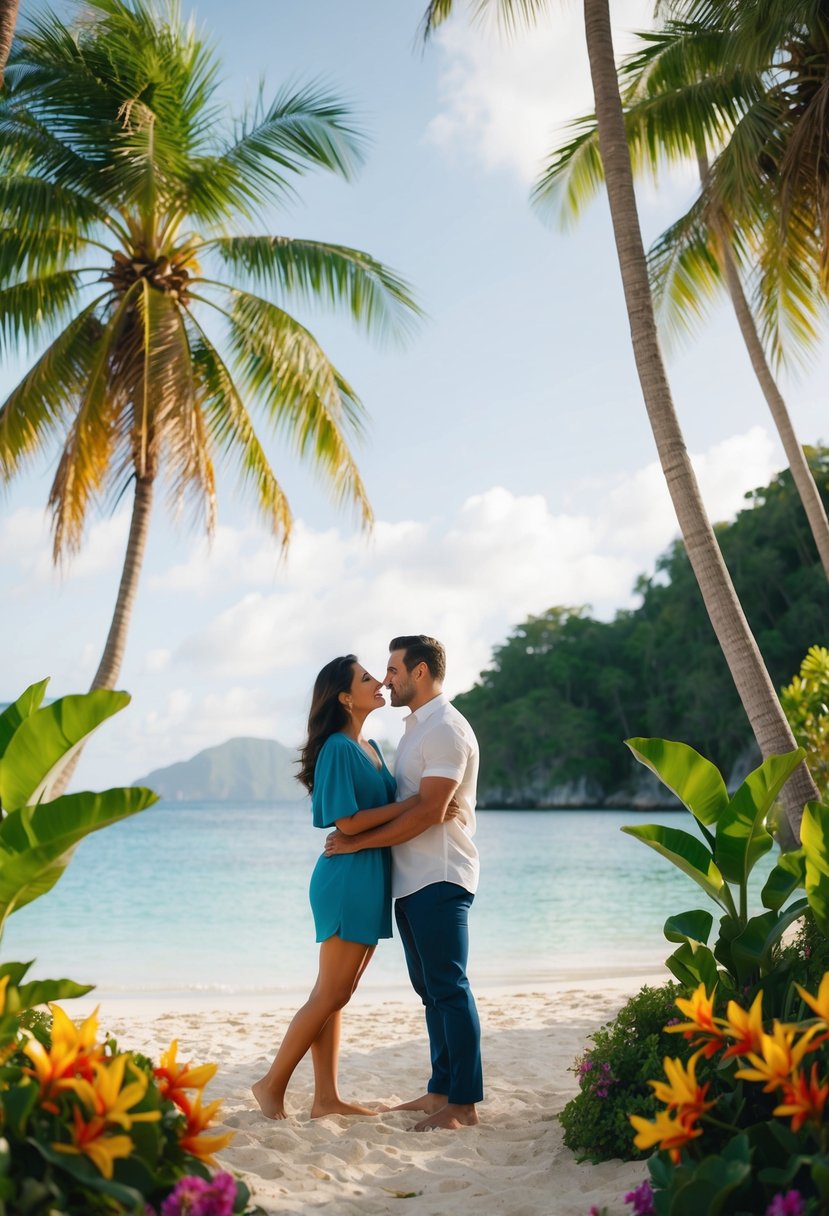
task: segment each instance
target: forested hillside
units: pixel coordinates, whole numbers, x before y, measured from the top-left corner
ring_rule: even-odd
[[[657,735],[686,741],[714,760],[727,774],[751,740],[751,732],[706,614],[682,544],[678,541],[659,559],[652,577],[641,577],[637,585],[642,605],[605,623],[592,619],[586,606],[555,607],[517,627],[473,688],[453,701],[475,727],[481,746],[481,805],[593,805],[624,800],[637,768],[622,741],[630,735]],[[829,642],[829,589],[788,470],[754,494],[733,523],[717,526],[720,543],[739,595],[774,682],[778,688],[791,679],[810,644]],[[829,487],[829,451],[812,453],[815,473],[825,501]]]

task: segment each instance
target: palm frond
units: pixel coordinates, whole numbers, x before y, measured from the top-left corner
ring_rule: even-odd
[[[51,436],[65,421],[90,376],[103,330],[95,312],[100,301],[95,300],[66,327],[7,397],[0,409],[0,469],[6,479],[12,477],[27,459],[40,451]]]
[[[692,334],[703,319],[711,299],[724,284],[720,253],[705,210],[704,199],[698,199],[684,215],[661,234],[648,253],[648,272],[658,318],[674,341]]]
[[[216,349],[191,314],[188,319],[192,332],[190,336],[194,373],[207,430],[214,444],[228,459],[237,463],[243,488],[250,485],[255,495],[257,506],[264,520],[276,536],[281,537],[283,546],[287,546],[292,526],[292,515],[287,498],[272,469],[230,372]]]
[[[248,390],[263,402],[273,427],[287,438],[298,454],[324,475],[337,503],[352,502],[367,525],[373,515],[365,489],[345,436],[359,437],[363,427],[363,408],[352,388],[335,368],[310,333],[293,318],[273,304],[245,292],[233,292],[230,314],[230,343],[240,369],[240,375]]]
[[[752,295],[752,308],[757,318],[761,338],[775,365],[794,360],[804,362],[816,348],[826,316],[826,296],[817,271],[820,264],[819,241],[809,213],[789,212],[785,229],[781,229],[776,212],[770,210],[756,240],[759,251]]]
[[[400,277],[366,253],[343,246],[286,237],[241,236],[218,238],[205,244],[205,248],[213,248],[226,264],[245,274],[256,287],[271,289],[281,298],[346,307],[355,321],[371,334],[404,336],[422,313],[412,298],[410,286]]]
[[[239,188],[251,202],[260,205],[262,189],[289,195],[293,189],[286,175],[299,173],[310,167],[323,168],[351,181],[364,158],[365,138],[352,123],[349,110],[340,100],[316,86],[311,85],[296,91],[281,90],[267,110],[256,109],[241,120],[234,142],[212,164],[206,161],[201,172],[213,171],[225,177],[228,167],[234,171]]]
[[[113,454],[117,448],[123,416],[123,389],[119,387],[112,371],[123,361],[118,348],[136,293],[135,289],[126,294],[117,309],[112,312],[99,337],[62,451],[48,500],[53,522],[53,554],[56,562],[65,555],[79,550],[90,501],[101,492],[110,474]]]
[[[81,284],[81,272],[74,270],[62,270],[33,279],[12,284],[0,289],[0,352],[10,352],[22,340],[40,339],[69,321],[71,309],[76,308]]]
[[[533,27],[539,16],[549,8],[548,0],[474,0],[472,6],[474,19],[481,20],[493,16],[503,32],[510,35],[522,28]],[[452,0],[430,0],[421,23],[421,32],[425,41],[451,15],[453,8]]]

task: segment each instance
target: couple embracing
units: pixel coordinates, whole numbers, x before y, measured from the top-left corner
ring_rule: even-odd
[[[307,1001],[294,1017],[268,1073],[252,1087],[262,1113],[274,1119],[285,1118],[284,1094],[294,1069],[310,1048],[316,1082],[311,1117],[333,1114],[374,1115],[376,1111],[340,1099],[337,1082],[341,1011],[353,994],[380,938],[392,937],[392,903],[412,985],[424,1004],[432,1070],[425,1094],[396,1108],[424,1112],[414,1130],[452,1129],[477,1123],[476,1104],[483,1098],[479,1020],[467,978],[468,916],[478,881],[478,854],[472,839],[479,749],[471,727],[442,693],[446,657],[441,643],[422,634],[392,639],[385,681],[374,679],[351,654],[325,665],[316,680],[298,780],[311,792],[314,826],[332,829],[311,878],[310,896],[320,950],[318,979]],[[385,703],[382,687],[389,687],[391,705],[410,709],[392,777],[375,742],[362,735],[367,715]]]

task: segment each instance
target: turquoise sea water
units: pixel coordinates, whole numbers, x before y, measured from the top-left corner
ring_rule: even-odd
[[[307,893],[309,877],[325,835],[312,827],[306,804],[192,804],[160,804],[83,842],[65,875],[51,893],[10,917],[3,941],[4,958],[38,959],[32,975],[62,975],[97,984],[102,992],[285,992],[306,989],[314,980],[317,951]],[[481,886],[471,914],[470,976],[482,982],[528,983],[657,966],[669,952],[661,928],[667,914],[707,904],[693,883],[652,851],[619,831],[623,823],[662,822],[688,828],[692,822],[686,813],[488,811],[479,813],[477,839],[482,865]],[[406,985],[401,945],[395,940],[381,942],[362,987]]]

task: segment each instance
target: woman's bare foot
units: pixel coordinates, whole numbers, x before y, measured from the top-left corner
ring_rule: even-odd
[[[269,1119],[282,1120],[288,1117],[284,1107],[284,1096],[278,1097],[268,1091],[264,1078],[253,1084],[251,1088],[253,1095],[263,1114]]]
[[[447,1103],[447,1095],[442,1095],[428,1092],[420,1097],[405,1103],[400,1104],[390,1109],[396,1110],[412,1110],[423,1111],[429,1114],[433,1114],[442,1109]]]
[[[465,1126],[475,1126],[479,1121],[474,1105],[448,1103],[439,1110],[416,1124],[414,1130],[419,1132],[437,1129],[456,1130]]]
[[[317,1118],[332,1114],[343,1115],[377,1116],[377,1111],[355,1103],[349,1103],[338,1098],[331,1101],[314,1101],[311,1111],[311,1118]]]

